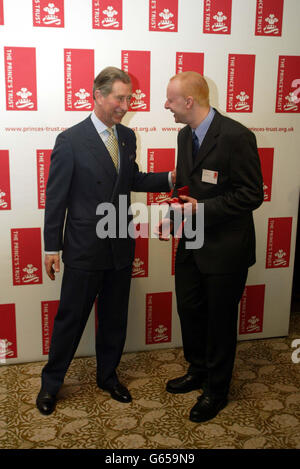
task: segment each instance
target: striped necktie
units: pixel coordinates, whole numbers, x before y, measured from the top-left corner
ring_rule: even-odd
[[[118,142],[116,138],[112,128],[108,128],[106,129],[109,133],[109,137],[107,139],[105,144],[110,154],[115,167],[118,172]]]

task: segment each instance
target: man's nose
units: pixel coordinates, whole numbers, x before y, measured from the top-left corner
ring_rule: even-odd
[[[169,103],[167,99],[164,106],[166,108],[164,109],[169,109]]]

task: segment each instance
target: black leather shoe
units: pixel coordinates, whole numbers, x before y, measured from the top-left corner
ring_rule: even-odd
[[[44,415],[49,415],[55,410],[56,400],[56,396],[50,394],[46,391],[41,390],[38,395],[36,401],[36,405],[39,411]]]
[[[107,391],[108,391],[113,399],[123,403],[128,403],[132,401],[132,398],[128,390],[125,386],[118,382],[110,387],[102,388]]]
[[[198,402],[195,405],[191,410],[190,415],[190,420],[194,422],[204,422],[213,419],[219,412],[221,410],[226,406],[228,402],[227,398],[218,399],[214,397],[207,394],[203,394],[198,398]]]
[[[167,382],[166,390],[171,393],[177,394],[178,393],[185,393],[190,392],[190,391],[199,389],[203,386],[204,380],[201,376],[201,379],[200,376],[187,373],[187,374],[181,377],[174,379],[171,380]]]

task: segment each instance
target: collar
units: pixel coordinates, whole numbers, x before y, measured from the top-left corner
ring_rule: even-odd
[[[194,130],[197,136],[199,141],[202,140],[206,133],[213,119],[215,114],[215,111],[211,106],[208,114],[206,117],[199,125],[196,129],[191,129]]]
[[[107,126],[107,125],[102,122],[96,115],[94,111],[93,111],[90,116],[91,119],[98,133],[101,134],[101,133],[106,131],[108,127]],[[117,136],[116,126],[114,125],[113,124],[112,128],[116,136]]]

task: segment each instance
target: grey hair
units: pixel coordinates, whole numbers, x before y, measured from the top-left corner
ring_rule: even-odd
[[[126,84],[131,84],[131,80],[128,74],[122,70],[115,67],[107,67],[98,74],[94,80],[93,89],[93,98],[95,101],[95,91],[99,89],[104,97],[110,94],[112,90],[112,87],[115,81],[120,81]]]

